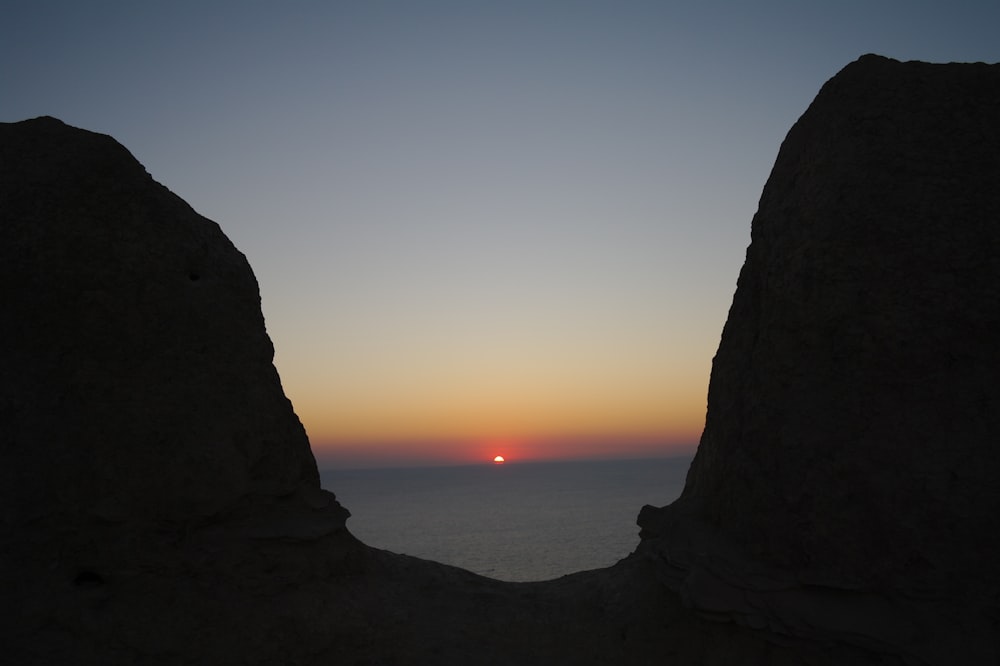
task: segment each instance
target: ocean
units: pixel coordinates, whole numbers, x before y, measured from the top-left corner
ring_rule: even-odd
[[[323,487],[335,493],[341,503],[353,513],[347,524],[351,532],[369,546],[453,565],[503,581],[543,581],[579,571],[610,566],[631,553],[639,543],[636,519],[643,504],[666,505],[680,496],[691,457],[653,459],[487,464],[468,466],[340,470],[321,471]]]

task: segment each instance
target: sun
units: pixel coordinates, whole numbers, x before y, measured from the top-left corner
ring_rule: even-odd
[[[493,463],[496,464],[502,464],[505,462],[505,458],[500,455],[498,455],[493,458]]]

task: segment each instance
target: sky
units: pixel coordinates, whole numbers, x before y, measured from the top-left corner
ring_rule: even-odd
[[[176,0],[60,2],[4,0],[0,29],[0,122],[46,115],[117,138],[157,179],[222,228],[250,262],[260,284],[262,307],[283,386],[305,426],[321,467],[420,465],[544,459],[665,456],[692,453],[704,424],[710,368],[749,240],[751,218],[781,141],[827,79],[864,53],[931,61],[1000,61],[1000,3],[980,1],[706,2],[581,1],[225,2]]]

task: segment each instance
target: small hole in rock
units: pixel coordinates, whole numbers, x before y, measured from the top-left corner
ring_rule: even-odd
[[[105,581],[101,575],[93,571],[83,570],[76,575],[73,581],[75,585],[85,587],[91,587],[103,585]]]

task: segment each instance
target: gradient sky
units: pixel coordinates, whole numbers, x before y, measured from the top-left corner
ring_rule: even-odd
[[[51,114],[70,124],[115,136],[161,182],[217,223],[248,257],[261,285],[262,305],[285,390],[305,425],[321,466],[429,464],[509,459],[657,455],[692,452],[703,425],[709,372],[749,238],[750,222],[782,138],[828,78],[863,53],[935,61],[1000,61],[1000,2],[948,2],[488,2],[250,2],[51,2],[4,2],[0,29],[0,122]]]

